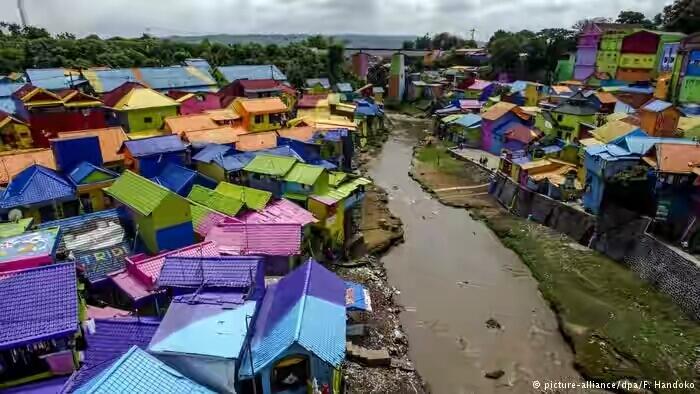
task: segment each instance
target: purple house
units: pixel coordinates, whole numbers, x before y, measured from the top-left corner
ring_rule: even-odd
[[[504,143],[503,133],[508,130],[504,127],[512,122],[516,122],[518,118],[514,111],[517,106],[515,104],[504,102],[499,102],[491,107],[482,114],[482,149],[495,154],[500,154]]]
[[[0,381],[6,387],[59,375],[68,375],[74,371],[74,356],[78,356],[75,346],[75,336],[78,331],[78,300],[76,270],[74,263],[65,263],[0,273],[0,293],[3,299],[0,303],[0,315],[2,319],[0,326],[0,358],[3,362],[0,371]]]
[[[598,47],[603,31],[594,23],[588,23],[579,36],[577,45],[576,62],[574,68],[574,79],[582,81],[586,79],[595,72]]]

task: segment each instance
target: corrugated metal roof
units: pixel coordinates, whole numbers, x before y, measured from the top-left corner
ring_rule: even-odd
[[[493,121],[498,119],[510,112],[517,107],[515,104],[504,102],[499,102],[486,110],[482,115],[482,119]]]
[[[72,335],[78,330],[78,298],[75,266],[72,262],[64,264],[54,264],[36,268],[0,273],[0,292],[3,298],[0,304],[0,314],[3,318],[0,322],[0,350],[11,349],[21,345],[48,339]]]
[[[339,92],[344,93],[348,93],[353,91],[352,86],[350,83],[340,82],[341,83],[336,83],[336,86]]]
[[[111,107],[116,110],[123,111],[143,109],[163,107],[177,107],[180,103],[154,90],[146,88],[133,88]]]
[[[244,204],[243,201],[207,188],[200,185],[194,185],[188,196],[188,199],[219,212],[231,216],[235,216],[242,208]]]
[[[203,130],[218,128],[219,127],[208,114],[192,114],[188,115],[172,116],[164,118],[164,122],[167,128],[174,134],[178,134],[184,132]]]
[[[326,170],[322,167],[308,164],[296,163],[289,171],[284,177],[285,182],[291,182],[298,183],[306,185],[314,185],[318,179],[323,173]]]
[[[318,195],[313,195],[310,197],[325,204],[333,204],[348,197],[361,186],[371,184],[370,179],[359,177],[346,182],[335,188],[330,188],[326,193]]]
[[[326,89],[330,89],[331,86],[328,78],[308,78],[310,79],[306,79],[305,83],[306,87],[313,87],[319,84],[322,88]]]
[[[223,66],[217,67],[217,71],[222,75],[227,82],[231,82],[242,79],[256,80],[265,79],[273,79],[279,81],[283,81],[288,78],[274,65],[233,65],[231,66]]]
[[[215,163],[227,171],[237,171],[241,170],[255,157],[255,153],[251,152],[239,153],[241,154],[226,155],[222,157],[218,157],[214,159]]]
[[[473,114],[466,114],[462,116],[461,116],[454,121],[455,124],[458,124],[464,127],[468,128],[478,126],[481,122],[481,118],[479,115]]]
[[[0,208],[9,209],[16,207],[44,203],[64,199],[75,198],[75,187],[66,179],[54,170],[38,165],[33,165],[20,173],[11,181],[0,197]]]
[[[240,218],[243,222],[250,223],[294,223],[303,226],[312,223],[318,222],[311,212],[307,211],[298,205],[284,198],[270,202],[262,211],[249,211],[242,214]]]
[[[238,135],[238,140],[235,144],[236,150],[247,152],[273,148],[277,146],[277,135],[274,131],[267,132],[257,132]]]
[[[233,148],[230,146],[218,144],[209,144],[203,148],[200,152],[193,156],[192,160],[201,162],[206,163],[212,163],[217,157],[222,156],[228,153],[233,151]]]
[[[695,141],[687,139],[675,138],[650,137],[645,135],[637,135],[633,132],[626,136],[621,137],[611,142],[612,143],[623,148],[636,155],[644,155],[655,145],[660,143],[695,145],[697,144]]]
[[[30,82],[35,86],[50,90],[57,90],[70,88],[85,82],[80,76],[78,71],[61,68],[48,68],[44,69],[26,69],[25,71]]]
[[[263,258],[255,256],[224,256],[200,258],[200,257],[167,256],[157,282],[157,287],[172,287],[197,289],[204,287],[238,289],[244,293],[253,286],[259,273],[263,274]]]
[[[252,114],[260,114],[279,113],[286,112],[288,109],[286,105],[279,97],[264,97],[266,98],[261,98],[239,99],[241,107],[245,112]]]
[[[159,91],[176,90],[205,91],[212,91],[216,89],[216,82],[207,68],[191,66],[171,66],[169,67],[152,67],[102,70],[90,69],[84,71],[84,75],[97,93],[104,93],[112,90],[126,82],[139,82]]]
[[[136,346],[133,346],[129,351],[98,375],[75,392],[76,394],[129,392],[136,393],[175,393],[208,394],[213,392],[191,380]]]
[[[197,172],[173,163],[169,162],[163,169],[159,175],[150,179],[154,182],[166,188],[175,193],[182,195],[193,183],[197,176]]]
[[[696,168],[700,166],[700,145],[680,144],[675,144],[671,142],[661,143],[655,145],[656,155],[656,168],[659,172],[681,174],[690,174]]]
[[[228,216],[198,203],[193,202],[190,204],[193,227],[196,233],[204,238],[213,226],[217,225],[226,219],[232,218]]]
[[[95,165],[88,162],[82,162],[76,166],[68,175],[69,180],[76,185],[80,185],[87,177],[96,172],[103,174],[103,176],[112,179],[116,178],[120,175],[112,171]]]
[[[661,100],[651,100],[645,104],[639,109],[652,112],[661,112],[673,106],[673,104],[672,103]]]
[[[292,139],[305,142],[310,141],[314,137],[315,131],[313,127],[307,126],[298,126],[300,127],[288,128],[284,128],[276,131],[279,137],[285,138]]]
[[[62,132],[58,133],[58,139],[62,139],[97,136],[99,140],[101,153],[105,163],[114,163],[123,160],[123,154],[119,153],[120,150],[124,142],[128,140],[126,134],[121,127],[109,127],[111,128],[98,129],[94,129],[78,131]]]
[[[607,143],[617,138],[628,134],[636,130],[639,130],[639,127],[620,120],[615,120],[608,122],[602,126],[592,130],[590,132],[593,136],[602,142]]]
[[[182,137],[187,141],[193,145],[198,146],[209,144],[226,144],[230,145],[238,142],[240,135],[247,133],[247,130],[241,127],[222,126],[212,129],[184,132],[182,133]]]
[[[243,201],[248,208],[258,211],[264,209],[272,196],[270,192],[238,185],[225,182],[220,182],[217,186],[215,190],[216,191],[227,196]]]
[[[75,254],[75,260],[78,267],[82,274],[91,284],[95,284],[104,280],[108,279],[108,274],[114,272],[119,271],[124,269],[126,265],[126,258],[131,252],[128,242],[124,241],[117,244],[104,248],[87,251],[79,252]]]
[[[274,176],[282,177],[289,172],[297,161],[295,158],[264,154],[259,154],[249,163],[244,167],[244,171]]]
[[[166,188],[155,183],[139,175],[127,170],[109,187],[104,189],[104,191],[130,208],[146,216],[151,214],[171,192]]]
[[[120,219],[120,211],[116,208],[102,211],[85,214],[78,216],[41,223],[37,227],[41,229],[56,227],[60,227],[60,233],[58,245],[56,253],[60,255],[66,255],[70,252],[77,253],[105,248],[115,245],[127,240],[127,234]]]
[[[231,223],[222,225],[212,228],[206,238],[207,241],[214,241],[221,253],[233,255],[253,255],[286,256],[299,255],[301,246],[301,226],[297,224],[275,223],[249,223],[237,224]]]
[[[176,152],[184,152],[187,147],[177,135],[165,135],[161,136],[151,137],[125,141],[121,151],[123,152],[124,148],[128,149],[133,157],[144,157],[154,155]]]

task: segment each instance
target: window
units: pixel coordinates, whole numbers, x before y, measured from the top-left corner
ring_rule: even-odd
[[[263,123],[263,119],[264,119],[263,115],[255,115],[254,123],[258,124]]]
[[[560,115],[557,115],[557,121],[559,121],[559,122],[563,121],[563,117],[564,118],[562,114],[558,114]]]
[[[152,123],[153,121],[152,117],[144,117],[144,123]]]

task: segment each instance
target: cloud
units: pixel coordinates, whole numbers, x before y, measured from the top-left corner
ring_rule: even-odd
[[[97,34],[104,36],[138,36],[147,31],[155,35],[186,35],[223,33],[238,34],[277,33],[322,33],[409,34],[420,35],[427,32],[447,31],[465,35],[473,28],[477,30],[477,38],[486,41],[495,30],[537,30],[547,27],[569,27],[579,19],[601,16],[614,17],[622,10],[639,10],[651,18],[673,0],[399,0],[132,0],[24,0],[30,24],[44,27],[53,32],[69,31],[78,35]],[[0,8],[0,20],[15,22],[19,20],[17,10],[11,6]]]

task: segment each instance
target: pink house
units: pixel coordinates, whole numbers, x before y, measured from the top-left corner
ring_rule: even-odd
[[[603,33],[603,32],[596,23],[589,23],[579,36],[577,45],[576,62],[574,68],[574,79],[579,80],[584,80],[590,76],[595,72],[597,54],[599,42]]]
[[[221,109],[221,104],[219,96],[215,93],[211,92],[194,92],[178,91],[172,90],[166,94],[180,103],[179,111],[181,115],[198,114],[208,110]]]

